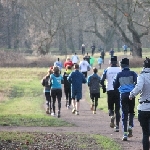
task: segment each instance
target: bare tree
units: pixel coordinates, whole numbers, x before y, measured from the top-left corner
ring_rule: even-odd
[[[28,0],[24,2],[26,3],[25,4],[28,9],[27,10],[27,14],[26,14],[29,25],[29,32],[30,36],[34,38],[34,41],[31,42],[33,43],[32,45],[33,49],[38,49],[39,53],[41,49],[41,53],[43,54],[49,53],[51,42],[52,44],[53,38],[56,34],[59,28],[60,24],[60,13],[57,6],[58,5],[57,0],[50,0],[52,1],[46,0],[42,0],[44,1],[38,0]]]
[[[145,24],[145,19],[144,21],[142,16],[146,15],[144,14],[146,13],[142,10],[135,11],[136,6],[134,1],[128,0],[118,1],[120,0],[108,0],[107,2],[95,0],[92,0],[92,1],[98,9],[100,9],[103,14],[107,17],[109,18],[113,25],[120,34],[123,40],[129,45],[133,47],[133,56],[143,57],[142,56],[142,46],[141,39],[144,35],[148,35],[149,31],[149,27],[150,25]],[[108,8],[112,8],[118,12],[120,14],[120,13],[123,15],[118,15],[117,14],[114,18],[112,15],[107,9]],[[127,34],[123,27],[124,26],[124,22],[126,26],[131,35]],[[120,17],[121,16],[122,20],[121,21]],[[138,30],[141,29],[142,27],[142,30]],[[132,38],[129,37],[131,36]]]

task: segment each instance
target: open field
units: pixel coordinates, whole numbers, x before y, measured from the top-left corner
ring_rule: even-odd
[[[0,108],[1,112],[0,117],[0,126],[7,126],[14,127],[12,126],[37,127],[72,127],[76,125],[63,120],[63,118],[58,119],[45,114],[45,102],[44,97],[42,93],[43,88],[40,82],[43,77],[47,71],[47,67],[43,68],[33,68],[0,68],[0,73],[1,71],[0,78],[1,78],[0,83]],[[104,149],[117,150],[121,149],[120,146],[115,143],[115,141],[100,135],[90,134],[90,139],[88,134],[83,135],[79,134],[75,135],[75,133],[65,134],[57,134],[49,133],[49,134],[38,132],[40,133],[30,133],[10,132],[0,132],[0,140],[4,145],[8,145],[14,143],[19,144],[17,143],[22,143],[21,145],[26,148],[30,148],[28,147],[38,145],[43,142],[43,146],[46,146],[48,140],[50,140],[49,138],[54,136],[57,137],[63,137],[67,139],[74,139],[74,137],[77,137],[75,141],[72,146],[76,146],[76,142],[79,142],[78,138],[84,137],[85,142],[89,143],[88,142],[92,140],[99,149]],[[106,94],[101,92],[101,97],[99,101],[99,104],[98,108],[108,114],[107,105]],[[109,54],[106,54],[106,63],[100,71],[99,69],[99,75],[102,75],[103,70],[108,65],[108,61],[110,57]],[[141,68],[130,68],[135,71],[139,74],[141,72]],[[81,143],[79,143],[81,149],[87,149],[88,147]],[[84,90],[86,91],[86,99],[90,100],[88,90]],[[116,53],[119,59],[124,58],[120,53]],[[99,54],[95,54],[95,61],[99,56]],[[65,56],[61,56],[62,59],[65,60]],[[83,56],[79,55],[81,61]],[[52,140],[54,144],[53,146],[58,144],[56,143]],[[127,58],[132,58],[129,54]],[[96,60],[95,62],[94,66],[97,66]],[[35,142],[38,138],[39,142]],[[33,59],[28,57],[31,61]],[[136,107],[138,103],[136,100]],[[89,147],[92,146],[92,142]],[[47,137],[47,140],[44,139]],[[137,117],[137,112],[136,115]]]
[[[1,75],[0,76],[1,79],[0,84],[1,91],[0,92],[2,96],[0,98],[0,108],[1,112],[0,117],[0,125],[3,126],[11,126],[9,127],[17,126],[32,127],[30,126],[37,127],[46,127],[44,126],[53,127],[61,127],[59,126],[67,127],[74,126],[74,125],[63,120],[63,118],[58,119],[45,114],[45,110],[44,105],[45,101],[42,92],[43,88],[40,82],[41,78],[45,75],[47,68],[0,68]],[[22,148],[22,149],[35,147],[40,149],[41,142],[43,147],[49,147],[50,143],[47,143],[47,140],[52,140],[52,148],[55,148],[60,145],[66,148],[85,149],[90,148],[95,149],[102,149],[119,150],[120,146],[116,144],[113,140],[100,135],[77,134],[73,133],[67,134],[56,134],[50,133],[52,134],[40,133],[41,132],[35,133],[31,133],[9,132],[0,132],[0,148],[5,147],[12,145],[16,145],[16,148]],[[61,144],[56,143],[59,142],[54,138],[60,138]],[[61,141],[62,137],[64,138],[64,141]],[[87,144],[90,143],[90,145]],[[84,140],[84,145],[83,143]],[[91,142],[88,141],[93,141]]]

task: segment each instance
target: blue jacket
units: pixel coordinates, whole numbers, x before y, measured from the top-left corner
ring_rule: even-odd
[[[70,74],[67,79],[68,79],[68,80],[71,84],[72,91],[73,90],[81,92],[82,90],[82,83],[86,83],[86,80],[84,76],[81,72],[78,71],[80,70],[76,70]]]
[[[122,70],[122,71],[117,74],[116,78],[115,78],[113,83],[114,89],[119,89],[119,91],[122,95],[122,93],[127,93],[131,92],[134,88],[136,83],[137,83],[137,75],[134,71],[130,71],[130,69],[126,67]]]

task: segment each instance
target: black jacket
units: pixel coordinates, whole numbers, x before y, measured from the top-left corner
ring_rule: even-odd
[[[68,75],[65,71],[63,76],[64,82],[64,88],[66,89],[70,89],[71,88],[71,84],[72,83],[68,82],[67,78],[69,75],[69,73]]]

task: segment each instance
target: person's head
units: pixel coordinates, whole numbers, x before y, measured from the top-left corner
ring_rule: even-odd
[[[58,61],[61,59],[57,58]]]
[[[67,56],[66,61],[70,61],[70,58],[68,57]]]
[[[54,66],[53,69],[53,73],[55,74],[59,74],[60,72],[60,70],[58,66]]]
[[[99,57],[102,58],[102,56]]]
[[[98,69],[95,67],[93,67],[93,72],[96,73],[98,72]]]
[[[76,64],[74,65],[74,69],[79,70],[79,66],[80,65]]]
[[[87,54],[88,56],[88,53]]]
[[[144,59],[143,67],[146,68],[150,68],[150,59],[146,57],[145,61]]]
[[[66,70],[71,70],[73,68],[69,65],[67,65],[66,68]]]
[[[76,53],[75,54],[76,56]]]
[[[48,69],[47,71],[48,75],[49,75],[53,73],[53,66],[49,68]]]
[[[123,58],[120,62],[121,69],[122,68],[129,67],[129,59],[127,58]]]
[[[117,63],[117,56],[113,56],[113,58],[112,56],[109,63],[112,65],[116,65]]]

